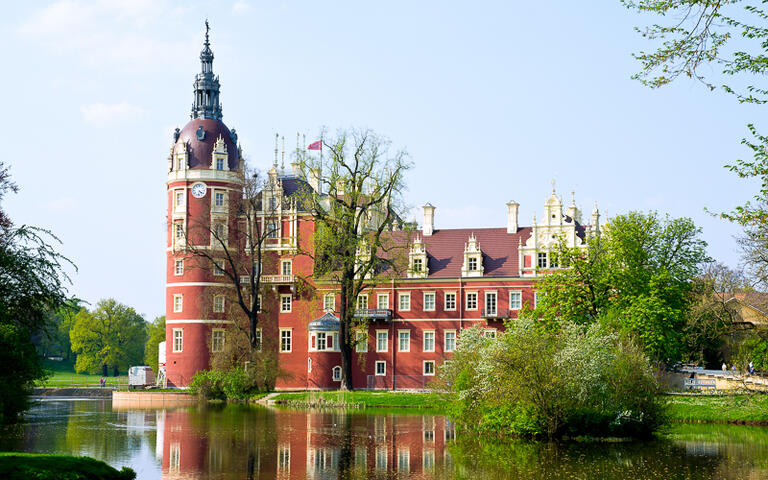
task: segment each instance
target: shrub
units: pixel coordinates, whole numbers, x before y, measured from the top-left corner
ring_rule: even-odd
[[[440,370],[441,379],[456,393],[457,402],[451,407],[451,414],[469,429],[528,437],[574,435],[613,435],[642,436],[653,432],[661,423],[663,416],[662,406],[657,395],[659,388],[648,360],[636,343],[612,333],[601,333],[598,326],[585,327],[569,323],[547,326],[531,320],[517,320],[508,322],[506,331],[494,339],[485,338],[480,326],[463,331],[455,357]]]
[[[196,372],[189,386],[192,393],[198,395],[202,398],[208,400],[216,399],[221,400],[245,400],[256,394],[266,390],[265,386],[259,383],[260,376],[258,371],[247,371],[241,367],[235,367],[225,371],[217,370],[204,370]]]

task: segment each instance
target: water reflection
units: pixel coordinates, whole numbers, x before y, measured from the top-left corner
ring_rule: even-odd
[[[47,400],[35,406],[25,427],[4,431],[0,437],[0,449],[90,455],[116,466],[128,465],[136,469],[140,479],[228,479],[301,478],[320,479],[405,478],[420,479],[453,478],[500,478],[549,479],[596,478],[629,480],[654,478],[675,479],[723,479],[768,478],[768,428],[694,425],[673,426],[665,440],[639,443],[563,444],[524,442],[501,442],[458,433],[447,417],[404,413],[346,411],[308,412],[233,405],[162,408],[113,407],[109,401]]]

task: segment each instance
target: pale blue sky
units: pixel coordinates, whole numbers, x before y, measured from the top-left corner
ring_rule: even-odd
[[[133,306],[148,318],[164,314],[166,173],[172,129],[187,123],[205,18],[210,20],[215,73],[221,75],[224,122],[238,131],[247,159],[264,169],[272,162],[274,133],[285,134],[287,147],[294,148],[297,130],[312,140],[321,127],[369,127],[409,151],[415,166],[408,178],[407,202],[416,207],[430,201],[436,208],[436,228],[505,226],[506,201],[519,201],[521,224],[529,224],[534,213],[540,215],[553,178],[567,203],[574,188],[578,205],[588,213],[598,200],[604,218],[636,208],[692,217],[702,229],[712,257],[734,266],[738,261],[734,227],[703,212],[727,210],[747,200],[758,187],[727,172],[722,165],[749,154],[739,143],[748,122],[765,123],[758,107],[741,105],[723,93],[712,93],[687,78],[665,89],[652,92],[629,78],[638,68],[630,53],[649,46],[631,28],[649,21],[621,7],[618,1],[478,2],[349,1],[303,2],[107,0],[94,2],[69,0],[56,2],[15,2],[5,6],[0,23],[5,66],[0,83],[5,114],[0,121],[0,141],[21,191],[4,202],[13,220],[52,229],[64,242],[60,250],[80,267],[70,292],[93,303],[108,296]]]

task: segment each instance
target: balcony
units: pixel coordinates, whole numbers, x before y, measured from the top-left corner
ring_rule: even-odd
[[[368,318],[372,320],[381,320],[387,322],[391,321],[393,317],[393,309],[359,309],[355,311],[355,317],[362,318]]]
[[[266,284],[285,285],[295,284],[295,275],[291,274],[289,275],[261,275],[261,282]]]
[[[481,309],[481,317],[489,321],[494,320],[501,320],[509,317],[502,314],[499,310],[494,308],[495,309]]]

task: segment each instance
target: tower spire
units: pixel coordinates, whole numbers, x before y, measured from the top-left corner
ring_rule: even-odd
[[[219,100],[220,87],[218,77],[213,74],[212,67],[214,56],[210,46],[209,34],[210,28],[207,18],[205,24],[206,29],[204,45],[200,53],[201,68],[201,72],[196,75],[194,86],[194,100],[191,115],[192,119],[199,118],[209,118],[221,120],[222,116],[222,109]]]

